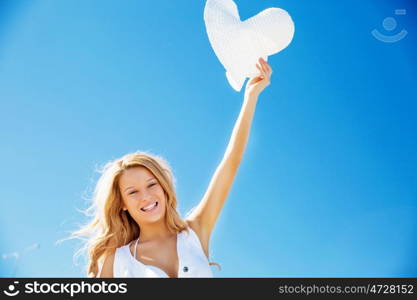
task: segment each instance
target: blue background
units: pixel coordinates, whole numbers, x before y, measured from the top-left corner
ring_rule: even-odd
[[[268,59],[273,70],[272,83],[260,96],[248,145],[236,179],[212,236],[210,246],[211,260],[220,263],[222,270],[213,267],[214,276],[222,277],[417,277],[417,153],[416,6],[414,1],[397,0],[339,1],[282,0],[236,1],[242,21],[269,7],[281,7],[289,12],[295,23],[295,36],[289,47]],[[204,1],[127,1],[78,0],[10,1],[1,0],[0,5],[0,182],[1,189],[0,275],[23,277],[85,277],[82,259],[75,266],[72,255],[80,244],[73,240],[55,244],[87,220],[77,209],[84,209],[98,175],[94,169],[108,161],[137,150],[145,150],[164,156],[171,164],[176,176],[180,211],[183,216],[200,201],[223,154],[242,103],[243,92],[237,93],[229,86],[222,67],[209,44],[203,18]],[[373,28],[390,36],[405,28],[409,35],[395,43],[384,43],[371,36]],[[382,27],[382,20],[393,16],[399,25],[389,33]],[[394,15],[395,9],[407,9],[406,15]]]

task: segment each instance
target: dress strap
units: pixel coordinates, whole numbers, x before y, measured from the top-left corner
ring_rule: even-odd
[[[136,255],[137,251],[135,250],[137,250],[137,246],[138,244],[139,238],[138,238],[135,243],[134,252],[134,257],[136,260]]]

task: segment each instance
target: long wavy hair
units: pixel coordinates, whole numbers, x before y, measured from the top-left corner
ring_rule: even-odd
[[[169,165],[166,160],[159,156],[154,155],[147,152],[134,152],[126,155],[118,159],[106,163],[100,171],[101,175],[97,183],[93,194],[91,206],[84,211],[86,215],[91,217],[91,221],[71,234],[71,238],[79,238],[85,241],[84,245],[75,254],[76,257],[86,251],[88,259],[86,270],[88,277],[97,277],[106,256],[111,253],[117,248],[127,244],[131,241],[139,237],[140,231],[139,225],[136,222],[130,215],[128,211],[122,210],[123,206],[122,197],[119,188],[119,179],[125,170],[136,167],[145,167],[154,175],[161,185],[165,193],[166,201],[165,221],[170,232],[173,233],[178,233],[184,230],[188,231],[188,225],[180,216],[177,211],[177,200],[175,190],[175,179]]]

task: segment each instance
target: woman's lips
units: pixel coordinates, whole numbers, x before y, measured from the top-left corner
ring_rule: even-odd
[[[154,202],[154,203],[145,207],[144,207],[140,209],[144,212],[150,212],[154,211],[157,207],[158,206],[158,202]]]

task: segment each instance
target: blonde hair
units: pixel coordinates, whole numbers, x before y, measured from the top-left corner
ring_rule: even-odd
[[[147,152],[134,152],[113,161],[108,162],[100,171],[101,175],[96,185],[92,199],[92,205],[84,212],[93,219],[78,230],[72,233],[72,237],[79,238],[85,240],[84,246],[76,252],[75,256],[79,255],[83,252],[87,252],[88,256],[88,261],[86,269],[88,277],[97,277],[106,256],[111,253],[117,248],[122,246],[139,237],[140,231],[139,225],[136,222],[130,215],[128,211],[122,210],[123,206],[122,197],[119,188],[119,180],[124,170],[136,167],[145,167],[154,175],[161,185],[166,195],[166,204],[165,221],[170,232],[177,233],[184,230],[188,231],[188,226],[186,222],[182,220],[177,211],[177,200],[175,192],[175,179],[169,165],[166,160],[159,156],[154,155]]]

